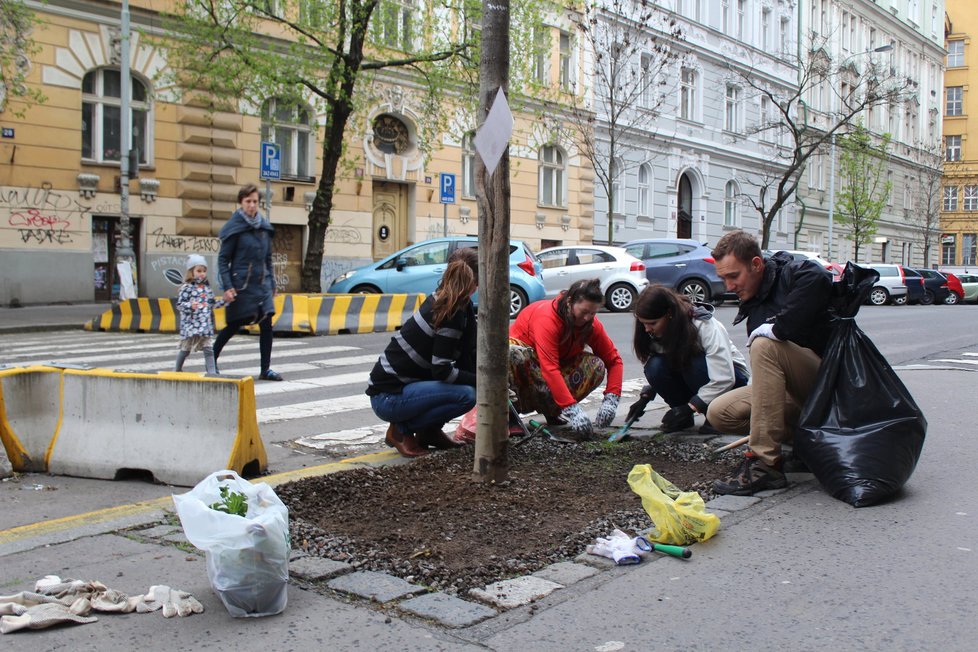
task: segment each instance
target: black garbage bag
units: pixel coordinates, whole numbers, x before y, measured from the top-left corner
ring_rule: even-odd
[[[854,318],[878,278],[877,272],[850,263],[846,267],[840,281],[834,284],[831,310],[834,316],[831,337],[820,367],[815,385],[802,411],[794,439],[794,451],[809,468],[829,494],[856,507],[872,506],[897,493],[911,475],[922,451],[927,425],[926,419],[907,389],[867,335],[857,325]]]

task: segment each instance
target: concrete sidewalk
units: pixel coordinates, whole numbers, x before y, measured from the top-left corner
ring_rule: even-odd
[[[972,380],[965,371],[905,370],[900,374],[929,418],[929,436],[918,468],[898,500],[859,511],[830,497],[814,482],[798,476],[787,490],[742,498],[723,497],[708,506],[722,516],[722,527],[716,538],[695,546],[689,562],[662,556],[635,566],[609,567],[601,557],[553,566],[503,590],[514,598],[522,590],[540,596],[532,603],[506,608],[435,593],[384,574],[360,572],[345,563],[301,557],[292,562],[288,609],[277,617],[237,620],[230,617],[208,584],[204,558],[186,543],[164,497],[129,506],[122,495],[118,507],[48,522],[37,504],[36,522],[0,532],[0,594],[30,589],[44,575],[98,580],[129,594],[144,593],[152,584],[167,584],[190,592],[206,606],[204,614],[163,620],[159,614],[99,615],[99,623],[9,635],[12,641],[36,649],[103,650],[122,641],[144,649],[196,649],[233,646],[242,650],[292,649],[499,650],[745,650],[972,650],[978,631],[973,609],[978,592],[978,494],[974,490],[973,464],[978,448],[969,413],[946,409],[954,389]],[[37,501],[58,500],[57,492],[30,493]],[[16,493],[5,505],[17,509]]]
[[[71,304],[33,305],[16,308],[0,307],[0,333],[24,333],[63,330],[81,330],[86,323],[97,317],[111,307],[110,303],[76,303]]]

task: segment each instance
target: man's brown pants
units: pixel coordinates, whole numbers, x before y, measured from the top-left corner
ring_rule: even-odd
[[[810,349],[801,347],[789,341],[779,341],[757,336],[749,348],[751,371],[751,384],[728,392],[713,400],[709,405],[707,417],[712,426],[723,433],[750,435],[748,445],[761,461],[774,468],[780,468],[782,442],[791,441],[802,408],[814,385],[821,358]]]

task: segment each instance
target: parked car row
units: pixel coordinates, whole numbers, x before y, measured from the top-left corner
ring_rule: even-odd
[[[652,282],[673,288],[696,302],[711,302],[718,304],[731,297],[717,274],[710,246],[695,239],[638,239],[619,247],[595,245],[570,245],[547,248],[535,254],[522,240],[510,241],[510,316],[515,317],[528,303],[556,295],[579,279],[599,278],[607,310],[617,312],[632,310],[638,294]],[[414,244],[376,262],[348,271],[337,278],[327,291],[333,293],[429,293],[435,290],[452,252],[463,247],[478,248],[477,237],[449,237],[428,240]],[[965,301],[978,301],[978,275],[965,274],[958,278],[953,274],[892,264],[869,264],[881,276],[868,297],[873,305],[896,304],[953,304]],[[817,252],[787,250],[797,260],[812,259],[838,279],[844,267],[820,257]],[[764,250],[764,256],[772,255],[774,250]]]

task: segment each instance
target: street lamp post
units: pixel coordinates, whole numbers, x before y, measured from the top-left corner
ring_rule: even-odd
[[[836,140],[834,132],[831,136],[830,163],[830,181],[829,196],[828,223],[828,237],[827,254],[829,261],[833,260],[833,231],[835,200],[836,153]],[[839,65],[840,68],[848,61],[854,57],[869,54],[887,52],[893,49],[892,43],[869,50],[853,54],[843,60]]]

